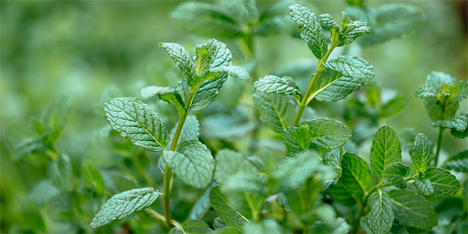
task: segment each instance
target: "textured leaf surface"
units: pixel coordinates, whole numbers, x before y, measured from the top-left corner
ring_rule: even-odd
[[[243,226],[245,222],[249,222],[247,218],[245,217],[230,204],[228,203],[227,198],[223,195],[221,193],[218,186],[214,186],[216,187],[212,187],[209,197],[210,197],[210,203],[213,208],[218,216],[226,225],[235,227],[239,227]]]
[[[367,61],[361,58],[355,57],[341,56],[330,60],[322,64],[329,69],[341,73],[343,76],[352,78],[361,84],[366,86],[373,85],[375,81],[375,75],[373,70],[373,66]]]
[[[347,140],[351,137],[351,131],[347,125],[333,119],[323,118],[319,118],[311,121],[305,121],[297,127],[287,127],[283,136],[286,144],[291,152],[296,152],[310,148],[316,148],[322,151],[328,151],[334,148],[337,148],[345,144]]]
[[[188,52],[180,45],[175,43],[160,43],[159,46],[165,49],[168,54],[178,66],[182,72],[182,76],[189,84],[193,84],[194,83],[196,79],[196,75],[195,64],[193,60],[190,56]]]
[[[388,126],[384,124],[375,134],[373,140],[370,157],[371,167],[375,175],[382,178],[382,171],[386,169],[390,164],[397,162],[401,162],[402,158],[401,154],[400,143],[398,137],[394,131]]]
[[[361,86],[360,84],[351,78],[347,77],[342,77],[330,84],[322,90],[317,94],[316,94],[315,98],[320,101],[328,101],[335,102],[344,99],[350,95],[352,93],[358,90]]]
[[[372,175],[370,171],[366,162],[361,158],[355,155],[350,153],[346,153],[343,157],[342,162],[342,175],[339,180],[346,190],[350,194],[358,200],[361,200],[365,193],[371,189],[372,183]]]
[[[257,91],[267,93],[272,93],[286,95],[301,96],[301,92],[299,88],[291,77],[286,76],[284,77],[279,77],[271,75],[267,75],[254,83],[254,89]]]
[[[442,167],[458,172],[468,173],[468,150],[464,150],[451,157],[446,161],[444,163],[442,166]]]
[[[342,46],[346,44],[350,44],[351,43],[359,37],[366,34],[370,33],[371,29],[370,28],[367,24],[367,22],[359,21],[354,21],[350,19],[348,14],[344,11],[342,12],[343,18],[343,20],[341,26],[341,31],[340,40],[338,44],[338,46]]]
[[[183,182],[196,188],[200,188],[201,189],[207,187],[211,183],[214,169],[214,160],[210,152],[205,145],[196,140],[192,140],[188,141],[184,141],[178,145],[176,151],[164,151],[163,156],[165,162]]]
[[[396,220],[402,224],[413,227],[425,230],[433,227],[437,225],[437,216],[434,210],[429,202],[424,198],[413,193],[413,192],[406,190],[393,190],[387,193],[391,199],[393,203],[393,209]]]
[[[142,97],[146,99],[152,97],[156,95],[158,95],[160,99],[172,104],[177,105],[175,106],[181,110],[185,110],[185,105],[180,95],[177,91],[176,89],[169,87],[153,86],[150,86],[143,88],[140,93]]]
[[[270,93],[270,94],[262,92],[255,91],[253,95],[254,104],[259,113],[260,120],[273,130],[280,133],[284,131],[285,128],[292,125],[295,116],[296,108],[296,104],[287,96],[279,94]]]
[[[383,178],[392,185],[401,189],[405,189],[407,187],[407,183],[404,178],[408,176],[410,172],[410,168],[407,166],[399,162],[395,162],[386,167],[382,173]]]
[[[451,120],[443,120],[435,122],[432,125],[435,127],[441,127],[450,129],[454,129],[457,131],[462,132],[466,130],[468,126],[468,113],[463,113]]]
[[[389,232],[393,224],[394,216],[392,206],[393,205],[391,200],[387,194],[379,189],[378,188],[377,192],[372,193],[368,198],[367,202],[368,210],[366,216],[368,220],[369,226],[374,233],[380,233],[384,234]]]
[[[417,175],[420,172],[424,172],[429,168],[431,160],[432,160],[433,156],[432,151],[433,153],[433,149],[432,145],[426,135],[420,133],[415,138],[413,151],[411,153],[413,164],[413,174]]]
[[[412,183],[408,183],[409,186],[416,194],[424,196],[431,196],[434,192],[434,188],[431,183],[429,179],[420,179],[416,177],[414,177],[414,182]]]
[[[141,188],[127,191],[117,194],[112,197],[103,205],[98,213],[94,218],[90,226],[93,228],[96,228],[107,224],[114,220],[120,220],[128,216],[134,212],[140,211],[145,208],[150,206],[157,198],[159,193],[152,188]]]
[[[141,146],[152,151],[162,151],[168,143],[169,139],[167,131],[162,122],[158,114],[154,112],[145,104],[134,98],[117,98],[107,101],[105,109],[107,119],[110,123],[113,129],[117,131],[124,137],[130,140],[136,145]]]
[[[314,13],[312,13],[309,9],[298,4],[296,4],[289,7],[290,11],[291,17],[301,28],[301,36],[308,45],[309,48],[315,56],[316,58],[321,59],[326,53],[328,49],[327,43],[322,32],[322,29]]]
[[[318,20],[321,25],[331,29],[332,28],[339,28],[338,24],[336,22],[330,14],[320,14],[318,18]]]
[[[441,168],[430,168],[426,171],[425,178],[429,180],[432,185],[434,189],[434,193],[431,195],[437,198],[446,197],[456,194],[460,188],[460,183],[453,174],[446,170]]]
[[[244,33],[241,27],[235,21],[227,9],[221,6],[210,3],[198,2],[186,2],[188,3],[183,3],[178,6],[172,11],[170,16],[172,21],[184,30],[203,36],[213,37],[234,38],[240,36]]]

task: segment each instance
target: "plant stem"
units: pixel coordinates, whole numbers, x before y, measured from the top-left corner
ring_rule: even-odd
[[[257,222],[259,222],[259,218],[257,214],[257,210],[256,210],[254,205],[250,197],[247,192],[244,191],[243,195],[246,200],[249,207],[251,211],[252,218]]]
[[[444,133],[445,128],[441,127],[439,128],[439,132],[437,144],[437,148],[435,158],[435,165],[433,165],[437,167],[438,163],[438,160],[441,148],[442,141],[443,135],[443,131]]]

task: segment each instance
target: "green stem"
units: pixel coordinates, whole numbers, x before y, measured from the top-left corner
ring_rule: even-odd
[[[243,195],[246,200],[249,207],[251,211],[252,218],[257,222],[259,222],[259,218],[257,214],[257,210],[256,210],[254,205],[250,197],[247,192],[244,191]]]
[[[441,148],[442,141],[443,135],[443,131],[444,133],[445,128],[441,127],[439,128],[439,132],[437,144],[437,148],[435,158],[435,164],[436,168],[438,164],[438,160]]]

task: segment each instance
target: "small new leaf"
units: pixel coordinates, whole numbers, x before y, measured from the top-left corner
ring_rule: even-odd
[[[354,21],[350,19],[348,14],[344,11],[342,12],[343,18],[340,30],[340,38],[338,43],[337,46],[343,46],[351,43],[359,37],[366,34],[370,33],[370,27],[368,27],[367,23],[362,21]]]
[[[176,89],[169,87],[153,86],[149,86],[144,88],[140,91],[142,98],[146,99],[151,97],[155,95],[158,95],[160,99],[165,101],[171,104],[173,104],[178,108],[179,112],[185,111],[185,105],[180,95]]]
[[[321,25],[331,29],[335,28],[339,28],[338,24],[336,22],[330,14],[320,14],[318,20]]]
[[[429,179],[423,179],[425,178],[419,179],[418,177],[414,177],[414,182],[408,184],[409,186],[416,194],[424,196],[431,196],[434,192],[434,188],[431,183]]]
[[[141,102],[136,98],[116,98],[108,101],[105,105],[105,110],[107,119],[110,123],[113,129],[117,131],[123,136],[135,144],[151,151],[160,151],[164,150],[169,140],[168,134],[158,114],[154,112],[145,104]]]
[[[175,43],[160,43],[159,46],[165,49],[168,54],[179,67],[182,73],[182,76],[190,85],[194,83],[196,79],[196,75],[197,73],[195,69],[195,64],[193,60],[190,56],[188,52],[180,45]]]
[[[120,220],[128,216],[134,212],[140,211],[145,208],[150,206],[157,198],[159,193],[152,188],[141,188],[127,191],[117,194],[113,196],[103,205],[98,213],[93,219],[90,225],[93,229],[107,224],[114,220]]]
[[[316,58],[320,59],[324,57],[328,49],[328,46],[323,34],[319,23],[314,13],[312,13],[309,9],[298,4],[296,4],[289,7],[290,11],[291,18],[298,24],[301,29],[301,36],[308,45],[309,48],[315,56]]]
[[[408,176],[410,172],[410,168],[407,166],[399,162],[396,162],[391,164],[383,170],[382,175],[384,180],[385,180],[394,186],[400,188],[400,189],[404,189],[407,187],[407,183],[404,178]]]
[[[374,233],[379,234],[384,234],[389,232],[393,224],[394,219],[394,215],[392,207],[392,202],[387,193],[383,192],[379,189],[368,197],[367,202],[368,209],[366,217],[367,217],[369,226]]]
[[[208,186],[212,180],[214,168],[214,160],[210,152],[205,145],[196,140],[191,140],[189,141],[184,141],[178,145],[176,151],[164,151],[163,156],[165,162],[183,182],[196,188],[202,189]]]
[[[382,172],[391,164],[397,162],[401,162],[402,158],[401,154],[400,143],[398,138],[395,132],[387,125],[383,125],[375,134],[373,140],[370,157],[371,167],[375,175],[382,178]]]
[[[426,172],[430,165],[430,163],[433,157],[433,149],[432,145],[426,135],[425,135],[421,133],[415,137],[413,152],[412,150],[411,155],[413,163],[413,174],[416,175],[420,172]]]
[[[228,202],[226,197],[220,193],[219,185],[211,188],[211,191],[209,195],[211,205],[215,211],[218,216],[226,225],[234,227],[240,227],[244,225],[244,223],[249,222],[247,218],[245,217],[230,204]]]

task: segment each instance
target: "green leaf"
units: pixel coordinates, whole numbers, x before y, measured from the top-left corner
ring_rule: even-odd
[[[243,226],[245,222],[249,222],[247,218],[245,217],[230,204],[228,202],[226,196],[222,195],[219,189],[219,185],[214,187],[213,186],[209,195],[210,203],[218,217],[223,221],[226,225],[234,227],[239,227]]]
[[[379,111],[378,116],[381,118],[385,118],[390,117],[397,114],[403,110],[406,106],[407,105],[406,100],[404,97],[397,97],[382,105]]]
[[[366,162],[361,158],[353,154],[347,152],[343,155],[342,164],[342,169],[343,169],[341,178],[339,180],[344,187],[347,192],[349,193],[358,201],[362,200],[363,196],[371,189],[372,183],[372,175],[370,171]]]
[[[341,176],[342,172],[342,168],[341,168],[339,160],[332,154],[330,153],[328,153],[323,156],[322,161],[323,164],[326,165],[333,167],[333,168],[336,172],[338,176]]]
[[[29,228],[38,233],[45,233],[47,232],[47,228],[42,214],[40,210],[34,202],[29,200],[30,201],[23,202],[22,207],[24,208],[22,209],[21,209],[23,217],[23,221]]]
[[[291,33],[296,25],[291,20],[288,7],[298,1],[292,0],[281,0],[283,1],[278,1],[271,4],[265,9],[261,12],[258,23],[253,29],[254,35],[265,36],[271,36],[278,35],[284,33]]]
[[[414,191],[416,194],[424,196],[431,196],[434,192],[434,188],[431,183],[429,179],[423,179],[425,178],[420,179],[416,177],[414,177],[414,182],[412,183],[408,183],[410,189]]]
[[[19,160],[24,158],[32,154],[44,154],[47,149],[47,145],[44,141],[43,139],[31,138],[23,140],[19,143],[12,146],[13,156],[13,160]]]
[[[337,58],[328,60],[328,61],[322,64],[329,69],[341,73],[344,77],[349,77],[358,82],[362,85],[367,86],[374,85],[375,81],[375,75],[373,70],[373,66],[367,61],[361,58],[344,56],[340,56]]]
[[[238,24],[241,25],[245,24],[246,25],[251,25],[257,22],[257,21],[259,17],[259,13],[255,4],[255,0],[234,0],[230,1],[221,1],[219,2],[221,6],[228,10]]]
[[[149,86],[144,88],[140,91],[142,98],[146,99],[149,98],[153,97],[154,95],[158,95],[160,99],[165,101],[171,104],[173,104],[178,108],[179,112],[185,110],[185,105],[182,99],[182,98],[176,89],[168,87],[154,86]]]
[[[56,98],[52,104],[48,108],[43,118],[42,122],[45,128],[44,132],[47,136],[48,134],[47,138],[49,145],[54,145],[56,142],[67,121],[70,112],[70,108],[71,104],[70,98],[65,96]]]
[[[434,189],[434,193],[431,195],[437,198],[448,197],[455,194],[459,191],[460,187],[460,183],[453,174],[446,170],[441,168],[429,168],[425,174],[425,178],[429,180],[432,185]]]
[[[259,113],[259,117],[261,121],[274,131],[279,133],[283,132],[286,127],[291,126],[294,120],[295,115],[296,111],[296,104],[287,96],[279,94],[270,93],[270,94],[262,92],[254,91],[253,96],[254,104],[256,108]]]
[[[437,215],[431,205],[426,199],[407,190],[393,190],[388,192],[388,194],[393,203],[393,209],[396,220],[400,223],[404,225],[414,227],[420,229],[430,229],[437,225]]]
[[[382,175],[385,180],[394,186],[400,188],[400,189],[404,189],[407,187],[407,183],[404,178],[408,176],[410,172],[410,168],[407,166],[399,162],[396,162],[391,164],[383,170]]]
[[[158,114],[154,112],[145,104],[141,102],[136,98],[117,98],[107,101],[105,109],[107,119],[110,123],[113,129],[117,131],[124,137],[131,141],[134,144],[142,147],[151,151],[160,151],[164,150],[169,140],[168,134]]]
[[[331,29],[335,28],[339,28],[338,24],[336,22],[330,14],[320,14],[318,20],[321,25]]]
[[[283,233],[281,226],[274,220],[272,219],[265,219],[258,223],[253,222],[245,224],[242,228],[242,232],[245,234],[255,234],[276,233]]]
[[[324,57],[328,50],[328,46],[323,34],[319,23],[314,13],[312,13],[309,9],[298,4],[296,4],[289,7],[290,11],[291,18],[298,24],[301,29],[301,36],[308,45],[309,48],[315,56],[316,58],[320,59]]]
[[[50,202],[55,200],[56,198],[60,196],[61,192],[58,188],[57,188],[48,180],[41,180],[36,183],[33,188],[28,194],[26,198],[31,200],[35,202],[38,206],[42,206],[45,205]]]
[[[187,81],[189,85],[191,85],[196,81],[196,77],[197,73],[195,69],[195,64],[193,60],[190,56],[188,52],[180,45],[175,43],[160,43],[159,46],[160,47],[164,48],[168,54],[179,67],[182,73],[182,77]]]
[[[178,145],[176,151],[163,151],[163,157],[165,162],[183,182],[196,188],[202,189],[208,186],[212,180],[214,168],[214,160],[208,148],[200,142],[196,140],[191,140],[189,141],[184,141]]]
[[[328,191],[328,193],[332,198],[335,201],[345,206],[354,206],[356,203],[358,198],[351,193],[349,193],[346,189],[344,185],[343,180],[338,180],[336,184],[331,187]]]
[[[279,164],[277,170],[273,173],[272,177],[278,180],[280,188],[286,190],[296,190],[306,182],[312,175],[317,174],[314,178],[324,183],[329,180],[336,176],[332,171],[330,171],[328,166],[323,165],[320,161],[320,157],[317,153],[310,151],[305,151],[297,154],[293,157],[287,158],[286,160]],[[318,173],[325,169],[329,172],[327,173]]]
[[[222,186],[226,182],[233,176],[236,174],[249,175],[257,176],[258,172],[257,168],[247,159],[243,155],[232,150],[226,149],[222,149],[217,152],[216,157],[216,161],[215,180]]]
[[[387,193],[383,192],[378,188],[377,191],[373,193],[368,197],[367,202],[368,210],[366,216],[369,222],[368,221],[369,226],[374,233],[380,233],[384,234],[389,232],[392,226],[394,219],[394,215],[392,207],[392,202]]]
[[[397,3],[399,4],[387,4],[380,7],[376,12],[376,17],[377,25],[371,25],[372,29],[370,34],[362,38],[359,42],[364,45],[373,45],[387,41],[396,38],[398,38],[414,31],[424,23],[425,19],[423,11],[417,7],[407,4]]]
[[[120,220],[128,216],[134,212],[140,211],[145,208],[149,207],[158,197],[159,193],[152,188],[141,188],[127,191],[117,194],[113,196],[102,206],[100,210],[95,216],[92,221],[90,225],[93,229],[107,224],[114,220]]]
[[[342,123],[333,119],[323,118],[319,118],[314,120],[302,122],[298,127],[287,127],[283,137],[288,148],[292,152],[297,152],[306,149],[315,148],[321,151],[329,151],[332,149],[337,148],[345,144],[347,140],[349,140],[351,136],[351,131],[349,127]]]
[[[104,181],[101,175],[96,167],[89,161],[86,161],[82,163],[81,168],[81,175],[85,183],[89,185],[93,186],[98,194],[102,194],[104,193],[106,189]]]
[[[182,128],[182,130],[179,136],[179,138],[178,142],[182,142],[192,140],[198,140],[200,128],[200,125],[197,118],[193,115],[189,115],[186,119]],[[170,137],[174,137],[178,124],[178,122],[173,129],[171,130]],[[172,142],[169,142],[166,148],[170,148]]]
[[[279,94],[286,95],[291,95],[295,96],[302,97],[301,91],[297,85],[291,77],[287,76],[283,77],[279,77],[271,75],[267,75],[254,83],[254,90],[259,92]]]
[[[221,6],[210,3],[198,2],[187,2],[179,5],[171,12],[170,17],[173,22],[184,30],[203,36],[211,37],[234,38],[244,35],[244,33],[240,25],[237,24],[227,9]]]
[[[54,185],[63,190],[67,190],[70,189],[72,181],[72,166],[71,161],[68,155],[64,154],[61,154],[58,159],[57,161],[52,162],[50,166],[48,171],[50,180],[51,180]]]
[[[371,167],[375,175],[382,178],[382,171],[386,169],[390,164],[397,162],[401,162],[402,158],[401,154],[400,143],[398,138],[395,132],[387,125],[383,125],[375,134],[373,140],[370,157]]]
[[[442,166],[443,167],[447,169],[452,170],[456,172],[459,172],[468,173],[468,149],[465,150],[460,152],[453,156],[452,156],[447,160],[446,160]]]
[[[450,129],[454,129],[459,132],[462,132],[466,130],[468,126],[468,113],[461,113],[460,115],[451,120],[442,120],[435,122],[434,122],[431,124],[435,127],[441,127]]]
[[[413,174],[416,175],[420,172],[426,172],[426,171],[429,167],[433,156],[432,151],[433,153],[433,147],[426,135],[425,135],[421,133],[415,137],[413,152],[412,150],[411,155],[413,163]]]
[[[351,78],[347,77],[341,77],[333,82],[328,84],[315,95],[316,99],[323,102],[327,101],[334,102],[344,99],[354,92],[360,89],[361,85],[356,81]],[[320,77],[323,75],[321,74],[328,70],[326,69],[318,76]],[[309,100],[313,100],[310,97]]]
[[[210,233],[211,231],[208,224],[200,220],[188,219],[182,224],[182,226],[186,233]]]
[[[193,206],[189,214],[188,218],[191,219],[202,219],[206,213],[210,209],[209,194],[211,190],[211,187],[208,187],[203,194],[197,201]]]
[[[339,42],[337,46],[343,46],[351,43],[359,37],[360,37],[366,34],[369,34],[371,31],[370,27],[368,27],[367,23],[362,21],[354,21],[350,19],[348,14],[344,11],[342,13],[343,19],[341,24],[340,33],[340,37]]]

